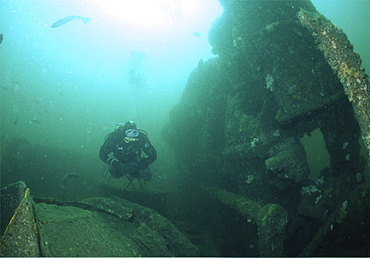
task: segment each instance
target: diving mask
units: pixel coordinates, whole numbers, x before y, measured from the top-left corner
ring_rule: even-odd
[[[128,136],[129,138],[133,138],[138,137],[139,133],[139,131],[135,129],[129,129],[125,131],[127,137]]]

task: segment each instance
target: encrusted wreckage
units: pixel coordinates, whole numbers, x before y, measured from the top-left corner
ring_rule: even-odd
[[[318,13],[310,1],[254,1],[220,0],[225,12],[214,23],[209,34],[209,41],[218,57],[203,62],[191,73],[180,103],[173,108],[163,134],[179,158],[179,169],[183,174],[184,187],[194,184],[204,190],[205,196],[213,198],[253,220],[260,232],[271,226],[268,234],[259,234],[259,254],[265,256],[300,255],[332,255],[336,248],[332,246],[326,251],[319,248],[330,230],[335,230],[337,223],[352,224],[352,232],[360,226],[364,211],[364,190],[361,185],[364,171],[363,159],[360,154],[360,133],[369,151],[369,82],[360,60],[343,32]],[[301,141],[303,135],[308,135],[317,129],[323,136],[331,164],[314,177],[307,161],[305,149]],[[257,216],[262,212],[281,227],[277,227],[272,223],[263,226]],[[278,217],[267,212],[272,207],[280,211]],[[263,211],[261,207],[270,207]]]
[[[3,222],[8,224],[2,238],[0,252],[1,257],[56,257],[64,256],[68,257],[85,256],[125,256],[129,257],[154,256],[199,256],[198,249],[168,220],[153,210],[128,201],[118,197],[98,197],[86,199],[79,201],[60,201],[53,199],[42,199],[31,197],[25,183],[20,181],[1,189],[1,197],[2,207],[1,214]]]
[[[361,60],[358,54],[353,51],[353,47],[343,31],[328,20],[324,16],[317,13],[312,13],[305,10],[300,10],[298,17],[301,23],[311,31],[313,36],[316,40],[318,47],[323,53],[327,61],[342,83],[344,90],[352,106],[362,131],[362,137],[367,149],[369,156],[370,154],[370,113],[369,78],[361,64]]]

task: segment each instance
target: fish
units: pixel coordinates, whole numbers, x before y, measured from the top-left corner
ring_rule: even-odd
[[[31,120],[29,120],[29,124],[41,124],[41,122],[39,120],[35,119]]]
[[[65,24],[78,19],[82,20],[84,24],[87,24],[90,19],[91,18],[86,17],[82,17],[77,15],[71,15],[73,16],[68,16],[58,20],[59,21],[54,22],[51,26],[51,28],[56,28],[61,26]]]
[[[78,178],[79,178],[79,174],[75,173],[69,173],[65,175],[64,176],[62,179],[61,183],[61,187],[63,192],[63,196],[65,196],[67,192],[68,188],[68,186],[70,183],[72,178]],[[71,181],[76,180],[74,179]]]
[[[0,34],[0,45],[2,43],[3,39],[3,34]]]

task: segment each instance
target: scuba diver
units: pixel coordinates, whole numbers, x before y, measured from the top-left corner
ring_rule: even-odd
[[[111,133],[106,136],[104,144],[100,148],[99,156],[101,160],[109,165],[109,172],[115,179],[127,175],[130,181],[135,178],[141,178],[146,181],[151,180],[152,175],[148,165],[156,160],[157,156],[155,148],[151,144],[148,138],[147,133],[143,130],[137,129],[136,125],[132,120],[125,123],[118,123],[114,132]],[[142,151],[147,155],[142,157]]]

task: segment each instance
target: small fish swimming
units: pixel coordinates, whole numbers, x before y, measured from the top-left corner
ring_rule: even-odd
[[[63,176],[61,183],[61,187],[63,192],[63,199],[66,196],[69,184],[71,183],[71,181],[75,180],[77,178],[79,178],[79,174],[75,173],[69,173],[65,175],[64,174],[64,178]],[[73,179],[74,177],[75,179]]]
[[[54,22],[51,26],[51,28],[56,28],[61,26],[72,21],[79,19],[83,21],[85,25],[86,24],[87,24],[90,19],[91,18],[86,17],[82,17],[77,15],[71,15],[73,16],[68,16],[58,20],[59,21]]]
[[[0,34],[0,45],[2,43],[3,39],[3,34]]]
[[[193,32],[192,35],[198,37],[200,37],[202,35],[198,32]]]

